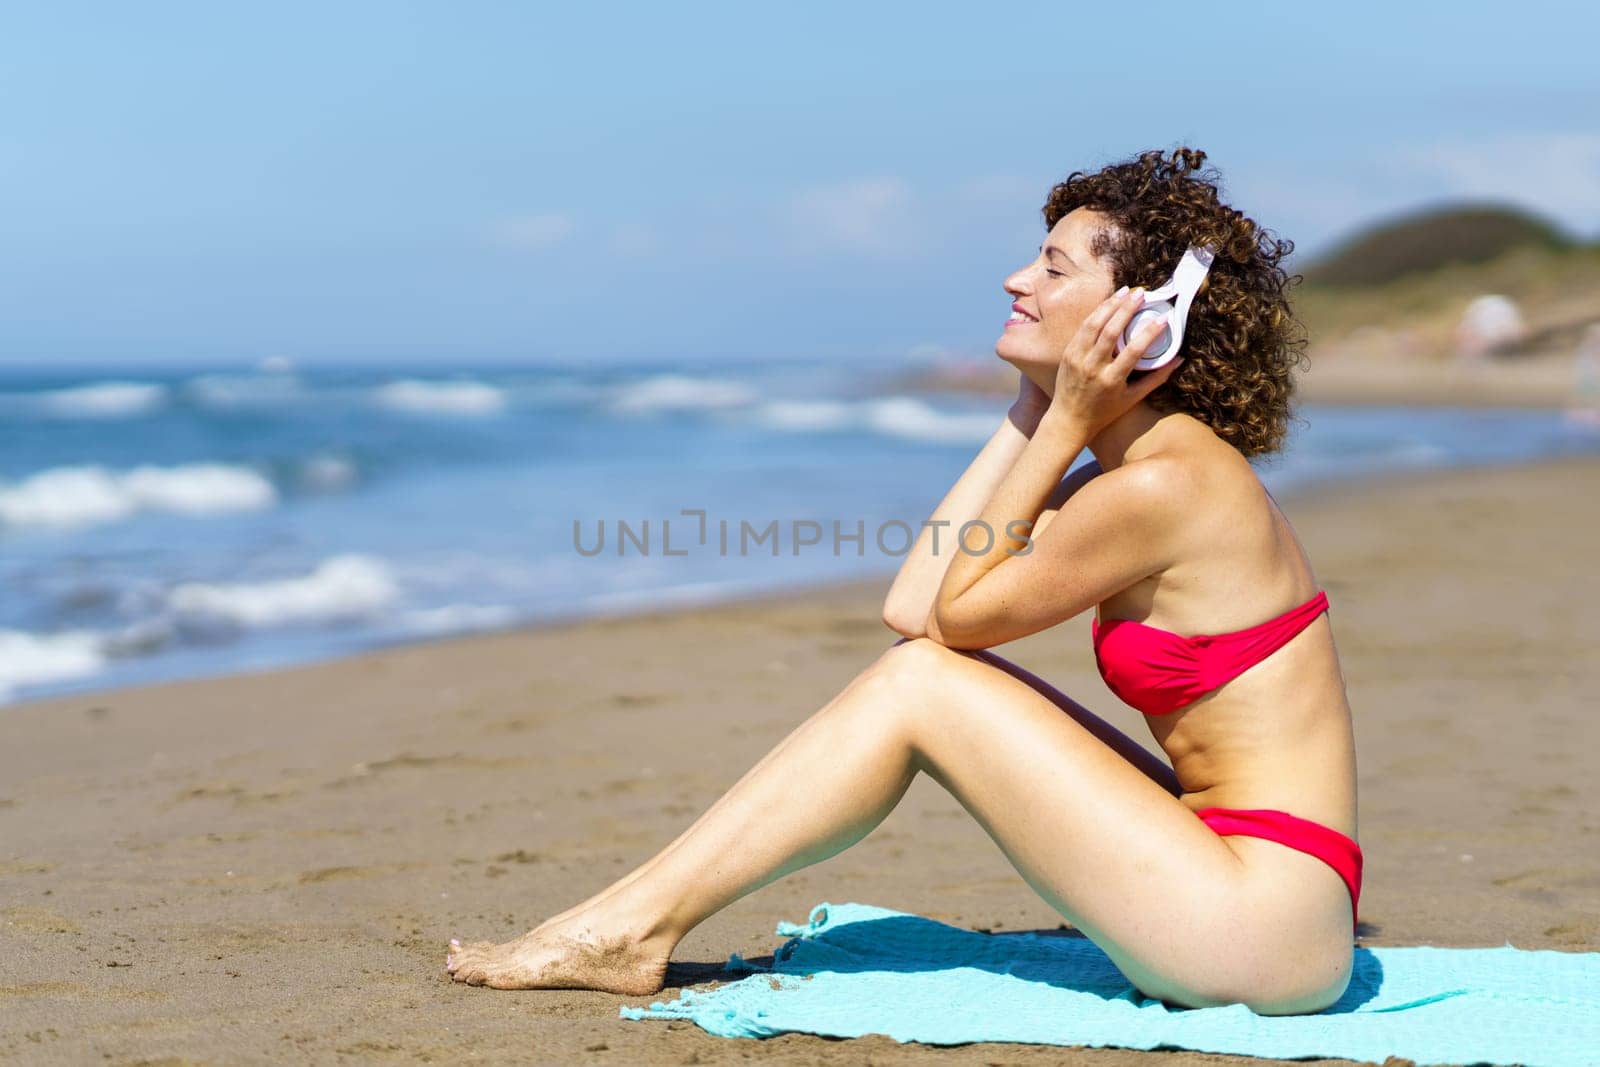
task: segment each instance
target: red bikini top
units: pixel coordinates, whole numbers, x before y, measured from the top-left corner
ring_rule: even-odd
[[[1109,688],[1127,704],[1149,715],[1167,714],[1188,705],[1268,657],[1306,627],[1329,606],[1325,591],[1320,591],[1308,601],[1271,620],[1236,632],[1186,637],[1127,619],[1108,620],[1102,628],[1098,619],[1091,620],[1096,663]]]

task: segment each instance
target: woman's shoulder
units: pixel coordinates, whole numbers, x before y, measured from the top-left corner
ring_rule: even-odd
[[[1167,501],[1177,521],[1175,544],[1179,558],[1195,562],[1232,554],[1226,546],[1241,547],[1250,544],[1252,553],[1268,548],[1277,537],[1278,510],[1253,466],[1237,450],[1219,440],[1206,447],[1164,449],[1113,471],[1141,477]]]
[[[1215,504],[1238,503],[1239,497],[1266,500],[1265,488],[1254,466],[1237,450],[1208,431],[1171,441],[1161,448],[1118,469],[1143,469],[1145,476],[1159,479],[1174,490],[1188,490]]]

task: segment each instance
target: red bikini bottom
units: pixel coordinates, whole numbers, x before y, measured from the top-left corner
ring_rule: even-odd
[[[1356,913],[1362,878],[1363,856],[1360,846],[1348,836],[1321,824],[1274,809],[1239,809],[1208,807],[1195,812],[1218,836],[1243,835],[1275,841],[1322,860],[1335,870],[1346,883],[1351,897],[1353,917]]]

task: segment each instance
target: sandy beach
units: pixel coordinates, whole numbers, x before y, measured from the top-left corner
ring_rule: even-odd
[[[59,698],[0,710],[0,1057],[35,1063],[446,1062],[677,1064],[743,1063],[1059,1063],[1061,1048],[987,1044],[940,1050],[874,1037],[846,1043],[792,1035],[758,1044],[710,1037],[688,1023],[621,1022],[617,1007],[652,1000],[573,991],[506,993],[451,984],[442,966],[448,936],[509,938],[607,884],[670,840],[772,746],[895,639],[877,618],[888,577],[794,596],[409,646],[286,671]],[[1356,719],[1366,873],[1359,943],[1600,950],[1600,780],[1582,768],[1600,744],[1594,694],[1600,690],[1600,573],[1592,553],[1600,510],[1600,458],[1411,475],[1282,498],[1324,585]],[[730,953],[769,958],[778,920],[800,921],[817,901],[875,903],[985,930],[1056,929],[1061,919],[1028,889],[988,838],[936,784],[921,778],[887,821],[856,848],[756,892],[697,929],[680,947],[660,1000],[714,978]],[[1155,748],[1138,716],[1108,693],[1094,669],[1087,616],[1001,649]],[[1066,1054],[1093,1064],[1245,1062],[1243,1058],[1108,1050]]]

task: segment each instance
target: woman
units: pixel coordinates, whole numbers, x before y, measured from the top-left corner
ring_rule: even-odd
[[[883,617],[902,639],[785,739],[667,848],[601,893],[506,945],[451,943],[446,966],[456,980],[502,988],[590,988],[644,996],[661,988],[671,950],[689,930],[737,898],[858,842],[892,810],[919,771],[934,777],[981,823],[1032,888],[1096,943],[1144,995],[1189,1008],[1241,1002],[1262,1015],[1316,1012],[1336,1002],[1349,983],[1360,872],[1351,717],[1322,592],[1295,534],[1246,459],[1282,446],[1301,339],[1278,262],[1292,249],[1218,201],[1215,184],[1195,174],[1205,154],[1181,148],[1070,177],[1053,189],[1043,212],[1049,233],[1036,258],[1004,281],[1015,302],[995,353],[1021,371],[1017,402],[929,520],[949,522],[939,553],[928,525],[891,586]],[[986,649],[1066,621],[1098,605],[1093,650],[1112,689],[1140,709],[1171,766],[1045,682]],[[1128,381],[1153,336],[1143,332],[1118,356],[1114,340],[1137,308],[1138,287],[1160,286],[1191,243],[1215,250],[1207,287],[1191,308],[1181,358]],[[949,532],[976,518],[997,534],[987,552],[981,526],[954,552]],[[1067,473],[1085,446],[1095,461]]]

